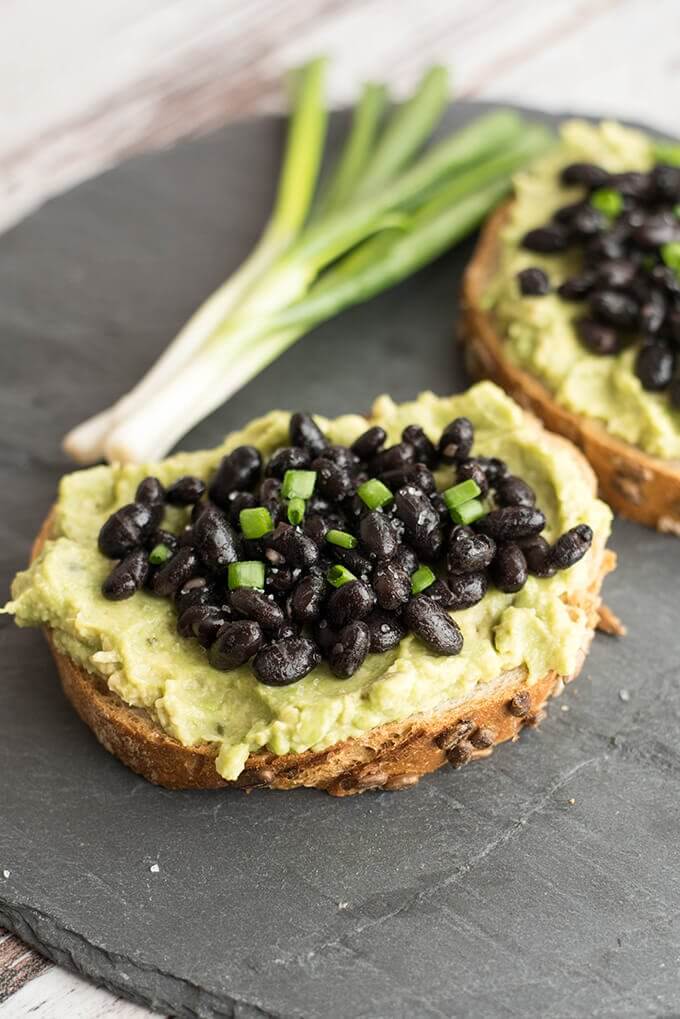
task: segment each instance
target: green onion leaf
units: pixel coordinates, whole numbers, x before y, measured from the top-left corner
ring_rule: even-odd
[[[304,499],[297,497],[293,497],[288,504],[287,515],[289,523],[296,526],[302,523],[304,519],[306,509],[306,505]]]
[[[369,479],[358,487],[357,493],[366,506],[371,510],[374,510],[385,506],[393,500],[393,495],[389,488],[377,479]]]
[[[171,558],[172,552],[170,548],[164,543],[158,543],[151,551],[148,558],[149,563],[153,565],[161,565]]]
[[[421,565],[413,574],[411,578],[411,591],[414,595],[420,593],[429,587],[435,580],[435,575],[431,569],[427,566]]]
[[[299,498],[305,500],[311,497],[313,493],[317,476],[315,471],[297,470],[287,470],[284,476],[281,495],[285,499]]]
[[[612,219],[619,215],[623,208],[623,198],[622,194],[614,189],[608,188],[599,188],[594,191],[590,198],[590,204],[597,210],[610,219]]]
[[[660,249],[662,258],[665,264],[680,277],[680,242],[676,241],[663,244]]]
[[[354,549],[358,543],[356,538],[349,533],[340,530],[330,529],[325,536],[327,541],[337,546],[347,549]]]
[[[228,586],[230,590],[241,588],[253,588],[263,590],[265,582],[265,564],[260,561],[245,561],[228,564]]]
[[[680,143],[674,142],[659,142],[654,147],[654,153],[656,162],[674,166],[680,166]]]
[[[335,564],[327,571],[327,579],[331,585],[337,588],[357,579],[350,571],[340,564]]]
[[[674,206],[674,207],[673,211],[675,216],[679,218],[680,218],[680,203],[679,203]]]
[[[477,499],[471,499],[456,507],[451,510],[451,516],[455,523],[467,525],[487,514],[486,510],[482,502]]]
[[[443,492],[443,497],[448,509],[451,511],[468,501],[473,499],[480,495],[481,491],[477,483],[472,478],[467,480],[456,485],[448,489]]]
[[[269,511],[264,507],[257,507],[253,508],[246,508],[240,511],[239,517],[239,521],[242,533],[248,539],[258,539],[273,531],[273,522]]]

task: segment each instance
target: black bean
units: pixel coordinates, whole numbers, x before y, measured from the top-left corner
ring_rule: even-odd
[[[180,549],[155,574],[153,582],[153,590],[156,594],[164,597],[173,596],[178,589],[199,572],[199,566],[197,556],[192,548],[186,547]]]
[[[411,592],[411,583],[409,574],[402,569],[393,562],[387,562],[376,566],[371,583],[379,605],[383,610],[396,611],[408,602]]]
[[[584,272],[579,275],[571,277],[563,282],[557,289],[559,296],[565,300],[574,301],[580,301],[586,298],[590,293],[594,284],[594,277],[592,273]]]
[[[502,506],[520,506],[531,507],[535,505],[536,497],[533,489],[521,478],[513,475],[509,475],[499,483],[496,489],[497,502]]]
[[[587,264],[591,266],[597,266],[604,260],[612,260],[624,258],[627,253],[625,232],[610,230],[609,232],[595,236],[592,240],[588,241],[585,247],[585,255]]]
[[[451,590],[448,584],[441,578],[437,578],[426,590],[427,596],[433,599],[445,609],[452,608],[454,604],[454,598]]]
[[[265,546],[274,550],[284,556],[287,564],[293,567],[308,568],[316,562],[319,556],[319,551],[314,541],[298,528],[284,522],[279,522],[273,533],[264,539]]]
[[[680,376],[676,376],[671,383],[669,390],[669,395],[672,406],[677,409],[680,409]]]
[[[495,486],[503,476],[504,477],[509,473],[509,469],[504,461],[498,458],[476,457],[475,460],[483,469],[491,486]]]
[[[368,553],[379,559],[387,559],[394,555],[397,547],[397,539],[388,519],[381,511],[374,510],[362,517],[359,527],[359,533],[362,544]]]
[[[193,476],[183,476],[176,481],[166,490],[166,500],[170,505],[179,506],[184,506],[193,505],[201,499],[206,490],[205,482],[198,478]]]
[[[291,590],[297,581],[299,574],[299,570],[293,570],[284,566],[279,567],[272,567],[267,571],[265,579],[265,592],[277,595],[285,594]]]
[[[649,275],[652,281],[663,289],[667,293],[671,296],[680,296],[680,277],[669,266],[658,264],[649,269]]]
[[[203,563],[210,569],[216,571],[223,571],[228,564],[235,562],[239,559],[239,540],[234,530],[228,522],[224,514],[217,507],[211,507],[199,516],[193,526],[194,546]]]
[[[174,600],[178,615],[180,616],[189,608],[195,605],[202,604],[207,604],[215,599],[216,593],[213,585],[209,585],[206,579],[202,577],[193,577],[175,591]]]
[[[554,223],[545,226],[530,230],[524,236],[521,243],[524,248],[533,252],[550,254],[565,251],[569,244],[569,232],[560,224]]]
[[[209,490],[210,499],[223,508],[228,508],[228,497],[231,492],[250,489],[254,486],[260,475],[262,464],[262,459],[258,450],[252,446],[239,446],[222,459],[212,480]]]
[[[117,601],[129,598],[144,585],[149,569],[147,554],[144,549],[136,549],[119,562],[102,584],[102,594],[109,600]]]
[[[513,541],[519,538],[528,537],[543,530],[546,522],[544,514],[539,509],[526,507],[505,507],[493,510],[477,521],[475,527],[497,541]]]
[[[276,603],[271,595],[267,595],[260,591],[248,588],[239,588],[231,592],[230,602],[234,610],[238,613],[257,622],[263,630],[268,631],[276,630],[284,624],[284,614],[280,606]]]
[[[462,634],[457,624],[442,608],[435,600],[425,595],[420,595],[411,599],[404,610],[404,621],[411,631],[417,636],[434,652],[444,655],[458,655],[462,649],[463,643]]]
[[[470,419],[460,416],[445,426],[439,441],[438,448],[443,460],[447,463],[452,463],[458,460],[464,460],[469,457],[474,441],[474,429]]]
[[[604,215],[591,205],[586,204],[573,215],[569,224],[569,229],[572,235],[579,240],[584,240],[600,233],[606,229],[608,225],[608,220]]]
[[[501,544],[498,548],[491,567],[492,578],[497,588],[506,593],[513,593],[519,591],[526,583],[528,576],[527,563],[521,548],[515,543]]]
[[[649,216],[634,232],[633,238],[637,247],[647,251],[653,251],[665,244],[680,241],[680,220],[671,212],[661,212]]]
[[[638,270],[637,264],[629,259],[614,259],[605,261],[598,266],[595,275],[595,284],[608,290],[625,290],[632,284]]]
[[[401,442],[379,452],[372,460],[370,466],[372,475],[383,475],[389,471],[401,469],[407,464],[416,462],[416,454],[415,447],[407,442]]]
[[[596,320],[615,327],[626,329],[631,329],[637,324],[638,316],[638,307],[637,302],[626,294],[611,290],[602,290],[592,294],[589,301],[590,311]]]
[[[351,447],[352,451],[363,461],[367,462],[372,460],[385,443],[387,435],[384,429],[378,426],[373,426],[359,436],[354,442]]]
[[[583,209],[588,203],[582,200],[568,204],[557,209],[552,218],[556,222],[568,226],[576,213]]]
[[[344,584],[333,592],[328,601],[326,612],[329,623],[335,627],[342,627],[353,619],[361,619],[368,615],[375,606],[376,598],[372,590],[363,581],[355,580]]]
[[[300,447],[292,446],[279,449],[272,455],[267,464],[265,470],[265,476],[282,479],[288,470],[308,469],[311,459],[309,451]]]
[[[464,526],[457,526],[452,531],[449,540],[447,559],[447,567],[449,574],[462,574],[483,571],[491,562],[497,549],[494,539],[484,534],[479,534]]]
[[[656,289],[651,289],[647,298],[640,306],[639,311],[639,326],[643,333],[653,335],[659,332],[663,324],[666,317],[667,307],[667,302],[662,292]]]
[[[476,483],[480,490],[480,495],[484,496],[488,493],[489,487],[489,481],[486,473],[482,465],[475,459],[468,459],[458,463],[456,471],[456,479],[458,483],[468,480],[472,480]]]
[[[346,446],[334,444],[327,447],[320,455],[321,459],[325,459],[334,463],[352,475],[356,473],[360,462],[359,457]]]
[[[528,539],[523,539],[519,543],[525,558],[529,573],[540,578],[549,578],[555,574],[556,568],[549,562],[550,545],[542,535],[535,535]]]
[[[582,186],[589,189],[597,188],[606,184],[609,179],[609,173],[605,170],[595,164],[584,162],[578,162],[567,165],[562,171],[560,177],[562,183],[568,186]]]
[[[180,533],[177,539],[178,547],[193,547],[194,539],[194,535],[193,526],[187,524]]]
[[[291,684],[303,678],[319,663],[321,656],[318,648],[314,642],[304,637],[292,637],[274,642],[257,653],[253,661],[253,670],[258,680],[265,685],[282,686]]]
[[[385,472],[380,475],[380,480],[393,491],[407,485],[413,485],[428,494],[433,494],[436,490],[436,483],[431,471],[424,463],[405,464],[403,467]]]
[[[244,619],[230,622],[223,626],[209,651],[209,661],[212,667],[224,671],[229,671],[235,669],[244,664],[258,652],[265,640],[261,629],[258,624],[253,621]]]
[[[664,323],[664,333],[675,343],[680,345],[680,303],[679,303],[668,309]]]
[[[156,477],[148,476],[139,483],[135,495],[135,501],[141,503],[148,505],[162,504],[165,499],[165,490],[162,484]]]
[[[550,282],[546,273],[541,269],[537,267],[530,267],[520,271],[517,275],[518,284],[521,294],[525,296],[546,296],[550,291]]]
[[[275,520],[281,504],[281,483],[278,479],[272,478],[265,478],[259,487],[258,498],[258,504],[268,509],[273,519]]]
[[[328,651],[328,663],[335,676],[342,679],[350,678],[361,666],[369,653],[371,641],[371,636],[368,626],[363,621],[355,620],[346,625],[337,633],[335,642]]]
[[[550,563],[559,570],[570,568],[582,559],[592,544],[593,532],[589,525],[581,524],[572,528],[559,537],[552,547],[549,557]]]
[[[580,318],[577,324],[578,333],[582,342],[592,353],[603,356],[608,356],[618,353],[622,347],[622,342],[615,329],[589,318]]]
[[[98,546],[101,553],[110,559],[121,559],[145,541],[159,524],[163,514],[163,506],[155,503],[150,505],[135,502],[123,506],[109,517],[100,530],[98,538]]]
[[[673,376],[674,366],[674,354],[667,344],[660,342],[654,342],[640,346],[635,363],[635,371],[644,389],[651,391],[657,391],[665,389],[670,383]]]
[[[294,618],[304,623],[316,621],[320,618],[327,593],[328,586],[322,574],[308,574],[297,583],[291,597],[291,611]]]
[[[447,586],[450,594],[447,604],[442,606],[452,610],[461,610],[469,608],[481,601],[488,589],[488,580],[486,572],[479,572],[456,574],[449,574]]]
[[[668,202],[675,202],[680,201],[680,167],[666,164],[657,164],[650,172],[649,177],[657,200]]]
[[[327,447],[327,439],[310,414],[298,412],[293,414],[290,419],[289,432],[291,444],[306,449],[312,457],[317,457]]]
[[[418,559],[414,551],[407,545],[402,543],[398,548],[391,562],[410,576],[415,572],[419,565]]]
[[[609,185],[614,189],[629,197],[637,199],[644,199],[651,192],[650,179],[646,173],[634,171],[627,171],[614,174],[609,178]]]
[[[391,613],[376,609],[364,621],[369,630],[370,638],[370,652],[375,653],[382,653],[396,648],[406,634],[406,629],[399,618]]]
[[[324,546],[326,533],[331,528],[327,521],[321,516],[316,514],[306,516],[303,525],[304,533],[320,548]]]
[[[402,432],[402,440],[414,447],[417,461],[424,464],[430,468],[436,465],[437,459],[437,451],[435,446],[429,438],[422,427],[418,425],[412,424],[406,427]]]
[[[312,462],[311,469],[317,473],[316,486],[320,494],[335,502],[343,500],[354,493],[355,486],[351,476],[348,471],[329,460],[322,458],[317,458]]]
[[[209,605],[196,605],[189,608],[179,617],[177,627],[180,634],[184,637],[194,636],[203,647],[208,648],[213,644],[223,627],[231,620],[231,612],[220,607]]]
[[[404,524],[412,538],[428,532],[439,527],[439,518],[430,501],[424,493],[413,486],[407,486],[397,491],[394,502],[397,516]]]

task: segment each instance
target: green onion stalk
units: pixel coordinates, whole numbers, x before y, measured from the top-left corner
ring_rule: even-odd
[[[382,126],[387,95],[381,85],[367,85],[355,110],[344,150],[314,205],[326,127],[326,113],[323,100],[323,61],[314,61],[296,74],[291,121],[275,209],[262,239],[239,271],[202,306],[139,384],[110,409],[74,429],[65,439],[65,448],[82,463],[102,458],[137,463],[160,457],[196,423],[209,414],[318,323],[406,278],[470,233],[509,190],[511,175],[546,148],[551,138],[542,127],[527,123],[512,111],[497,111],[481,116],[420,154],[421,148],[444,111],[448,89],[444,70],[431,68],[416,91]]]

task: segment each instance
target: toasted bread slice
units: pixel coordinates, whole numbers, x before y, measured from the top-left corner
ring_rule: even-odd
[[[167,734],[148,711],[131,707],[109,689],[104,679],[83,669],[58,650],[47,629],[46,634],[67,697],[103,746],[130,768],[154,783],[173,789],[203,789],[235,786],[246,789],[257,787],[288,789],[300,786],[320,788],[340,797],[378,788],[394,790],[414,785],[422,775],[435,770],[448,761],[457,767],[473,759],[488,756],[496,743],[517,739],[522,726],[535,726],[542,716],[544,703],[577,675],[562,676],[552,671],[529,685],[524,667],[505,672],[479,690],[475,696],[443,704],[439,710],[376,727],[360,737],[339,742],[321,751],[309,751],[278,756],[266,751],[251,754],[241,775],[234,783],[223,780],[215,769],[216,745],[185,746]],[[599,619],[601,581],[615,565],[615,555],[596,540],[589,554],[594,557],[590,587],[571,595],[570,602],[585,612],[588,626],[579,664],[584,660]],[[591,491],[595,492],[595,477],[580,453],[559,437],[546,434],[543,441],[569,448],[571,455],[577,458]],[[32,555],[37,556],[50,534],[53,519],[49,516],[35,542]]]
[[[464,345],[467,368],[473,377],[491,379],[501,386],[522,406],[539,416],[550,430],[562,434],[581,448],[597,475],[600,495],[619,514],[637,522],[680,536],[680,462],[655,458],[613,436],[597,421],[577,415],[558,404],[543,383],[517,366],[505,356],[502,332],[492,314],[483,307],[483,296],[498,266],[500,233],[509,217],[511,201],[494,213],[486,223],[463,281],[460,338]]]

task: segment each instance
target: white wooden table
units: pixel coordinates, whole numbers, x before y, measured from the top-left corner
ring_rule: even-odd
[[[214,128],[227,120],[282,108],[281,73],[310,56],[327,52],[333,59],[330,77],[331,98],[336,105],[351,100],[363,79],[386,80],[397,96],[409,90],[425,65],[438,61],[453,68],[456,95],[514,101],[550,109],[612,114],[648,122],[673,135],[680,135],[680,0],[421,0],[96,0],[1,0],[0,5],[0,228],[7,227],[51,195],[136,152]],[[11,936],[0,931],[0,1019],[18,1016],[128,1019],[151,1014],[51,965]]]

